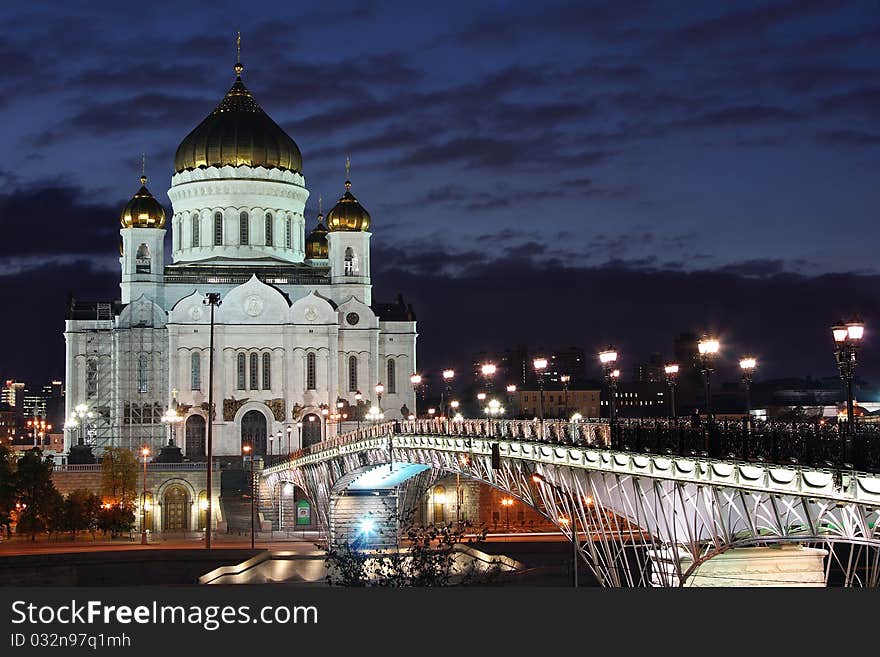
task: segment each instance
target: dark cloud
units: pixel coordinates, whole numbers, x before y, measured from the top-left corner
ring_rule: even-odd
[[[832,145],[843,146],[880,146],[880,134],[876,133],[870,133],[857,130],[838,130],[824,133],[817,135],[817,139],[822,142]]]
[[[5,237],[0,243],[0,254],[9,266],[10,259],[33,258],[38,257],[43,259],[39,264],[44,264],[47,258],[68,257],[85,254],[99,254],[111,261],[118,247],[119,213],[127,199],[113,205],[91,203],[83,198],[82,190],[61,186],[16,189],[0,194],[0,230]]]

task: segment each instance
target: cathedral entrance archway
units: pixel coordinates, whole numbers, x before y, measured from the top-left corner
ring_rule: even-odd
[[[186,420],[185,431],[185,443],[186,455],[191,459],[204,457],[206,453],[205,448],[205,437],[206,423],[204,418],[200,415],[192,415]]]
[[[181,486],[175,485],[169,487],[164,494],[162,514],[163,518],[163,531],[167,533],[182,533],[189,530],[190,502],[188,492]]]
[[[254,456],[266,454],[267,438],[267,423],[265,415],[261,412],[256,410],[250,410],[242,417],[241,424],[241,445],[251,445],[251,454]]]
[[[322,438],[321,418],[314,413],[310,413],[303,418],[302,439],[302,447],[305,448],[320,443]]]

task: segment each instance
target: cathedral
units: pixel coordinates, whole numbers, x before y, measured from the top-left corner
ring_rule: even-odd
[[[299,147],[263,110],[242,80],[243,65],[235,64],[235,82],[216,108],[183,139],[176,151],[170,189],[170,264],[166,264],[165,249],[169,218],[147,187],[147,177],[120,214],[120,299],[98,301],[70,300],[66,315],[66,451],[74,446],[150,448],[154,455],[171,440],[189,460],[205,459],[207,426],[211,422],[214,456],[262,455],[298,449],[370,421],[366,410],[375,407],[388,419],[398,418],[416,406],[410,375],[416,371],[416,323],[412,308],[399,297],[395,303],[375,303],[371,284],[370,215],[354,194],[349,179],[336,205],[308,231],[304,212],[308,194]],[[213,409],[208,401],[213,316]],[[208,304],[207,294],[219,294],[219,305]]]

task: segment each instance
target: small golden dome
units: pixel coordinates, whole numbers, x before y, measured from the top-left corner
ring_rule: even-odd
[[[123,209],[120,216],[120,225],[125,228],[165,228],[165,211],[161,204],[156,200],[146,187],[147,177],[142,175],[140,179],[141,187]]]
[[[236,80],[217,108],[183,139],[175,154],[174,167],[176,172],[214,166],[219,167],[227,165],[274,168],[302,173],[302,157],[297,145],[260,107],[241,80],[242,64],[236,63]]]
[[[329,259],[329,248],[327,238],[328,231],[322,221],[323,216],[319,214],[317,226],[313,229],[306,239],[305,244],[305,259]]]
[[[345,185],[346,191],[327,215],[327,224],[330,231],[366,231],[370,228],[371,216],[354,195],[350,192],[351,182],[346,180]]]

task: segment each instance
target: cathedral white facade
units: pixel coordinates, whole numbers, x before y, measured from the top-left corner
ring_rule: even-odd
[[[378,406],[386,418],[396,418],[416,407],[409,376],[416,371],[416,322],[412,309],[399,298],[396,303],[374,303],[370,271],[370,215],[352,194],[349,180],[337,205],[307,235],[304,211],[308,195],[298,145],[261,109],[241,80],[242,65],[236,64],[236,81],[218,106],[178,147],[168,195],[174,208],[170,221],[171,264],[165,258],[167,224],[164,210],[146,188],[147,179],[122,212],[120,233],[121,299],[89,302],[74,298],[68,306],[65,326],[67,418],[86,408],[86,417],[67,426],[66,448],[80,441],[95,446],[151,447],[154,454],[172,435],[185,456],[195,461],[206,456],[206,423],[211,421],[215,456],[240,456],[245,443],[257,454],[288,452],[355,426],[370,406]],[[213,414],[208,404],[211,308],[205,301],[207,293],[220,293],[220,305],[214,308]],[[169,427],[161,419],[171,407],[183,420]],[[375,391],[378,383],[385,387],[380,397]]]

